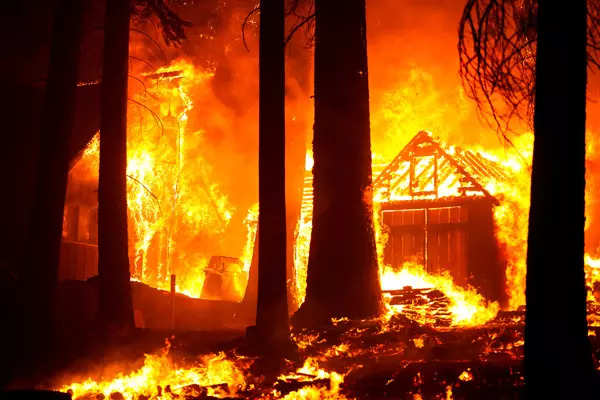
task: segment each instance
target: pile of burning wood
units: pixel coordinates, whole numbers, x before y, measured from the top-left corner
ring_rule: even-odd
[[[399,290],[389,290],[384,292],[386,296],[389,296],[389,304],[393,306],[398,306],[402,312],[394,315],[394,318],[399,319],[436,326],[450,326],[452,322],[452,317],[449,310],[450,300],[441,291],[434,288],[414,288],[407,286]]]

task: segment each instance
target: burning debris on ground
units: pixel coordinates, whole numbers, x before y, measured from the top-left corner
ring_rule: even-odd
[[[116,391],[128,399],[146,398],[167,398],[181,396],[187,398],[230,398],[295,399],[362,398],[369,396],[412,398],[417,394],[427,398],[446,398],[449,389],[458,398],[473,398],[483,390],[489,391],[498,390],[516,399],[522,385],[522,372],[523,318],[520,322],[506,325],[497,321],[475,328],[442,328],[431,325],[421,325],[413,321],[407,324],[394,319],[383,319],[359,321],[335,320],[327,327],[314,330],[302,330],[293,332],[293,339],[298,347],[298,359],[284,361],[278,375],[270,379],[252,374],[254,364],[262,361],[255,356],[243,356],[244,346],[231,342],[223,352],[195,357],[174,351],[182,341],[175,337],[159,353],[146,356],[142,367],[128,374],[124,373],[114,378],[100,381],[91,378],[80,383],[69,383],[53,388],[72,392],[75,399],[86,399],[101,394],[108,397]]]

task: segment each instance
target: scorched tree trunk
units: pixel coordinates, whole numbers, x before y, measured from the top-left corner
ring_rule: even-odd
[[[294,318],[296,323],[302,325],[321,323],[332,317],[362,318],[376,316],[381,310],[381,298],[372,214],[372,189],[368,75],[367,62],[365,0],[349,0],[342,4],[326,0],[316,0],[315,63],[315,119],[313,144],[314,166],[314,194],[313,225],[308,265],[306,300]]]
[[[259,193],[258,242],[258,291],[256,321],[257,333],[265,342],[284,343],[288,341],[289,331],[287,300],[286,261],[286,218],[285,195],[285,148],[284,75],[284,0],[261,0],[260,42],[259,61]]]
[[[586,293],[584,277],[584,232],[586,81],[586,0],[577,0],[567,4],[546,0],[539,2],[534,127],[535,139],[534,144],[527,262],[526,295],[527,304],[525,338],[525,367],[528,398],[542,398],[550,385],[557,398],[586,398],[593,369],[590,346],[587,336],[586,307]]]
[[[69,139],[72,133],[75,110],[75,96],[77,84],[79,52],[81,39],[83,5],[78,0],[62,0],[57,3],[54,17],[49,68],[41,127],[37,179],[27,246],[20,278],[20,294],[23,298],[22,303],[23,330],[22,337],[26,360],[28,355],[41,359],[50,348],[54,336],[53,317],[54,293],[57,283],[64,207],[68,170],[68,155]]]
[[[128,250],[126,182],[127,156],[126,152],[128,56],[129,40],[130,2],[125,0],[107,0],[106,6],[103,74],[101,96],[101,117],[98,210],[99,268],[100,285],[99,318],[103,329],[107,329],[109,334],[123,333],[132,329],[134,325],[130,281]]]

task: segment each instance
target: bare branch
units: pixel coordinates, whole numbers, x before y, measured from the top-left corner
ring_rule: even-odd
[[[250,51],[248,47],[247,44],[245,37],[245,28],[250,19],[253,14],[259,11],[260,11],[260,6],[257,6],[251,10],[246,16],[242,24],[241,29],[242,41],[245,48],[249,53]]]
[[[284,41],[284,46],[286,46],[296,32],[302,27],[314,19],[316,15],[316,13],[312,13],[312,14],[304,18],[301,22],[294,26]]]
[[[134,80],[141,84],[143,86],[144,92],[145,93],[147,92],[147,88],[144,82],[139,78],[133,75],[129,74],[128,75],[129,78]]]
[[[508,134],[512,131],[511,124],[513,120],[521,120],[532,124],[535,90],[535,62],[537,47],[537,0],[467,0],[459,25],[458,46],[460,66],[459,72],[467,95],[475,101],[482,116],[499,134],[510,145]],[[588,0],[588,36],[587,41],[589,66],[600,68],[600,60],[598,56],[600,49],[600,0]]]
[[[142,35],[147,38],[150,42],[154,44],[157,49],[159,49],[161,55],[165,61],[169,61],[163,49],[159,43],[147,33],[139,29],[135,28],[131,28],[130,31],[135,32]]]
[[[147,65],[148,66],[153,70],[157,69],[149,62],[148,61],[138,57],[131,55],[129,55],[129,58],[133,60],[141,62]]]
[[[130,179],[137,183],[153,198],[154,198],[157,203],[158,208],[160,213],[162,213],[161,207],[160,206],[160,202],[157,196],[142,182],[136,178],[131,175],[127,174],[126,176]]]
[[[150,112],[153,117],[158,124],[161,128],[161,135],[164,135],[165,131],[164,126],[161,119],[158,115],[158,114],[148,107],[142,103],[130,98],[128,98],[128,100],[137,105],[145,109],[149,112]]]
[[[145,20],[148,20],[152,22],[151,17],[156,16],[159,20],[164,41],[168,45],[180,46],[182,41],[186,39],[185,28],[191,26],[191,22],[183,20],[173,11],[167,6],[164,0],[136,0],[134,10],[134,14]]]

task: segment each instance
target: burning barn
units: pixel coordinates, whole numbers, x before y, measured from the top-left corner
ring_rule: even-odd
[[[458,285],[473,285],[488,299],[504,301],[504,286],[505,266],[495,236],[493,207],[500,204],[486,187],[507,180],[508,176],[491,160],[475,152],[445,146],[429,133],[421,130],[374,179],[375,199],[380,205],[382,221],[387,230],[388,240],[384,252],[384,264],[399,268],[406,262],[414,262],[424,266],[428,273],[439,274],[447,271]]]

